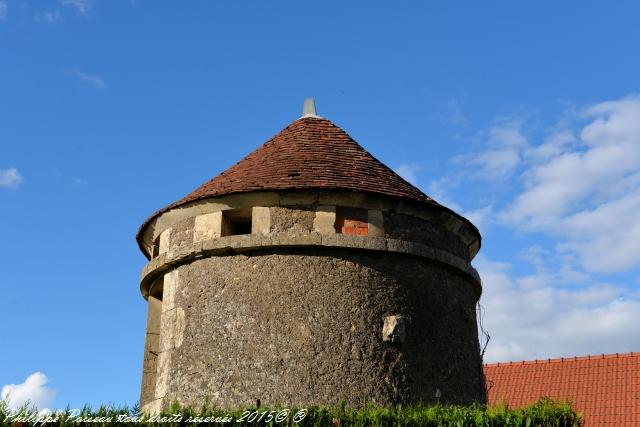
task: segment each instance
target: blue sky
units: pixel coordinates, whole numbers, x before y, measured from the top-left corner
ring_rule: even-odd
[[[146,308],[138,288],[139,273],[146,261],[135,244],[134,233],[145,218],[240,159],[299,116],[304,97],[316,97],[319,113],[342,127],[372,153],[437,200],[469,217],[482,229],[483,247],[474,263],[484,280],[485,327],[491,335],[485,359],[495,361],[640,351],[640,215],[640,45],[640,4],[630,1],[504,2],[298,2],[196,1],[0,0],[0,291],[1,334],[0,385],[17,400],[29,397],[45,408],[107,403],[135,403],[139,395]]]

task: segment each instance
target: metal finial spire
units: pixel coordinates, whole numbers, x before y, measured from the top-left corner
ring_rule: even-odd
[[[314,118],[318,118],[321,116],[318,116],[316,112],[315,101],[313,98],[308,98],[304,100],[303,109],[303,113],[302,118],[310,117]]]

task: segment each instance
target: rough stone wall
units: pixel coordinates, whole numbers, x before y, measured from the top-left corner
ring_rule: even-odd
[[[352,406],[366,403],[433,402],[439,389],[442,401],[457,403],[482,401],[482,374],[474,312],[477,295],[468,278],[436,263],[404,255],[333,249],[301,249],[260,251],[247,255],[234,255],[204,258],[174,269],[175,288],[165,287],[158,378],[157,403],[164,406],[176,398],[186,404],[202,404],[206,398],[218,406],[237,407],[255,404],[257,398],[265,405],[283,404],[288,405],[336,404],[343,400]],[[406,319],[405,342],[382,342],[383,317],[401,314]]]
[[[446,250],[466,260],[470,260],[469,250],[458,237],[441,226],[428,221],[407,215],[399,214],[392,212],[383,212],[385,237],[403,240],[413,241],[426,244],[437,248]]]
[[[145,295],[153,294],[148,284],[163,280],[163,302],[150,300],[148,331],[160,329],[147,335],[141,402],[144,410],[154,412],[168,406],[176,398],[187,404],[199,405],[206,399],[219,406],[234,407],[253,405],[259,398],[263,404],[301,405],[374,402],[382,404],[437,401],[463,403],[485,400],[474,307],[480,292],[478,274],[469,266],[470,250],[458,233],[446,228],[450,225],[382,208],[367,209],[368,237],[335,235],[336,208],[347,199],[338,196],[334,204],[319,205],[305,193],[296,198],[283,193],[276,205],[255,205],[252,209],[252,236],[224,236],[225,210],[178,218],[156,238],[160,254],[147,265],[141,286]],[[403,331],[393,329],[400,318]]]
[[[270,232],[311,232],[314,228],[314,221],[316,214],[316,209],[313,207],[298,206],[294,207],[270,207],[271,221]]]

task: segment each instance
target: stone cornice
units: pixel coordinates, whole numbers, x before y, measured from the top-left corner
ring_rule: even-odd
[[[378,237],[369,237],[345,235],[341,234],[325,235],[316,232],[295,234],[285,233],[272,233],[268,235],[252,234],[221,237],[202,241],[172,249],[154,258],[142,269],[140,289],[146,299],[149,294],[149,288],[156,278],[174,267],[200,259],[213,256],[219,256],[278,248],[343,248],[355,250],[382,251],[411,255],[427,259],[453,268],[469,277],[477,287],[479,297],[482,287],[480,276],[473,266],[467,261],[444,250],[435,248],[416,242]]]

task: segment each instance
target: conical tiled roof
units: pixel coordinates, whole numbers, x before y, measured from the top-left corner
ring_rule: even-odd
[[[343,130],[325,118],[302,118],[295,121],[270,140],[228,169],[201,186],[176,204],[181,204],[203,198],[241,192],[267,190],[316,189],[337,189],[378,193],[398,197],[405,197],[424,202],[433,202],[430,198],[379,161],[356,142]]]
[[[234,165],[199,187],[182,199],[155,213],[143,223],[138,234],[139,242],[141,233],[148,223],[162,213],[172,208],[194,201],[216,196],[253,191],[311,189],[331,189],[380,194],[440,206],[431,198],[405,180],[370,154],[344,131],[329,120],[315,116],[300,118],[292,123],[275,136]]]

